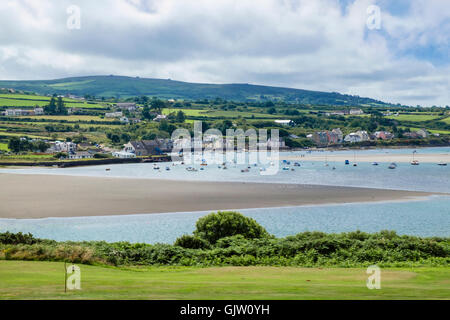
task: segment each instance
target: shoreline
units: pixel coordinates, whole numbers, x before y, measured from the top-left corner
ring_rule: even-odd
[[[409,201],[435,195],[439,193],[376,189],[369,188],[310,185],[260,183],[165,180],[150,179],[83,177],[77,176],[17,174],[0,174],[0,218],[13,219],[27,219],[69,217],[126,215],[205,211],[230,210],[291,207],[295,206],[358,203],[392,201]]]
[[[357,154],[356,157],[352,154],[330,154],[322,155],[310,153],[303,156],[289,156],[283,157],[287,160],[309,161],[324,162],[343,162],[348,159],[351,163],[356,162],[368,162],[389,163],[393,162],[402,163],[410,163],[413,158],[412,154],[392,153]],[[434,154],[419,154],[414,154],[414,160],[416,160],[420,163],[433,163],[437,165],[438,163],[442,162],[450,164],[450,154],[446,153]]]

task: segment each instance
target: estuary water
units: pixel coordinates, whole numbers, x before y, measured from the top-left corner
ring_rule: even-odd
[[[153,164],[128,164],[70,168],[0,169],[0,173],[41,174],[49,174],[104,177],[214,181],[243,181],[250,182],[310,184],[408,190],[448,193],[449,196],[433,196],[427,199],[410,201],[309,206],[282,208],[248,209],[239,211],[255,219],[275,236],[286,236],[305,231],[344,232],[358,230],[373,232],[384,230],[394,230],[401,234],[424,236],[450,236],[450,167],[443,167],[430,163],[423,163],[418,166],[412,166],[407,163],[399,163],[396,170],[388,170],[388,163],[382,163],[378,166],[373,166],[369,163],[359,163],[357,167],[349,166],[339,162],[329,162],[329,166],[324,166],[324,162],[301,161],[301,167],[295,167],[295,171],[281,170],[286,164],[281,160],[294,153],[282,153],[277,175],[262,176],[258,167],[253,167],[246,173],[240,171],[248,166],[229,163],[227,171],[215,165],[209,165],[201,171],[188,172],[185,166],[163,163],[159,164],[159,169],[154,169]],[[39,237],[60,240],[92,240],[172,243],[179,235],[191,233],[194,229],[196,220],[210,212],[185,212],[181,213],[150,214],[117,216],[37,219],[29,220],[0,219],[0,231],[23,232],[30,232]],[[377,153],[410,153],[414,150],[397,149],[378,150],[360,150],[358,154]],[[422,153],[450,153],[450,148],[426,148],[417,150]],[[334,151],[348,154],[353,156],[354,151]]]

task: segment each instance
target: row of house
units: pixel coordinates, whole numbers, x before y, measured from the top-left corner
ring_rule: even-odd
[[[2,112],[2,115],[5,116],[26,116],[43,115],[44,113],[44,109],[42,108],[34,108],[33,110],[27,109],[8,109]]]
[[[353,143],[366,141],[371,140],[389,140],[395,137],[392,133],[385,131],[378,131],[370,135],[367,131],[362,130],[355,132],[350,133],[344,137],[344,136],[340,128],[338,128],[331,131],[326,131],[316,132],[307,136],[307,138],[311,139],[315,144],[322,147],[325,146],[342,144],[344,142]]]
[[[355,109],[345,110],[341,110],[330,112],[328,112],[324,113],[328,116],[333,115],[339,115],[343,116],[348,115],[363,115],[364,113],[365,112],[361,109],[359,109],[353,108]]]
[[[331,131],[326,131],[316,132],[307,136],[307,138],[311,139],[316,145],[320,146],[324,146],[340,144],[343,142],[343,134],[340,128],[336,128]]]

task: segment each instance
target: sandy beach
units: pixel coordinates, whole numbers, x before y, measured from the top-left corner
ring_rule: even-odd
[[[304,185],[231,182],[204,182],[114,178],[106,178],[40,175],[0,174],[0,218],[33,218],[89,216],[198,211],[291,206],[338,203],[404,200],[431,195],[430,193],[360,188]]]
[[[384,162],[389,163],[393,162],[400,163],[410,163],[412,160],[412,154],[396,154],[392,153],[378,154],[356,154],[356,160],[354,154],[341,155],[343,154],[329,154],[326,156],[317,151],[310,154],[306,154],[304,157],[292,156],[283,157],[283,159],[298,161],[317,161],[340,162],[347,160],[359,162]],[[433,163],[437,164],[443,162],[450,164],[450,154],[446,153],[438,154],[421,154],[419,153],[414,155],[414,159],[419,161],[419,163]]]

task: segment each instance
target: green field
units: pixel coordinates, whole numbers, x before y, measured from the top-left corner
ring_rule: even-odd
[[[0,94],[0,107],[22,107],[31,108],[37,106],[42,107],[47,106],[50,100],[50,97],[46,96],[31,95],[17,94]],[[89,103],[84,101],[80,101],[66,98],[64,98],[65,105],[69,108],[81,108],[90,109],[90,108],[103,109],[107,107],[101,104],[95,103]]]
[[[46,262],[0,261],[0,299],[257,299],[261,300],[290,299],[294,300],[305,299],[450,299],[450,268],[440,268],[388,269],[381,271],[381,290],[369,290],[366,286],[367,275],[365,269],[335,268],[326,269],[312,268],[272,267],[231,267],[211,268],[165,267],[120,268],[78,265],[81,269],[81,290],[64,293],[64,263]]]
[[[8,144],[6,143],[0,143],[0,151],[9,151],[8,146]]]
[[[423,114],[425,115],[407,114],[401,114],[398,116],[389,116],[385,118],[387,118],[399,121],[403,121],[420,122],[434,120],[439,118],[439,116],[437,115],[431,115]]]

